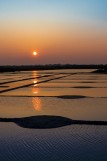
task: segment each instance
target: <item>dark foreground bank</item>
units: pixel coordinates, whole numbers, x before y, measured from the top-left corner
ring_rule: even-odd
[[[53,116],[45,115],[41,115],[39,116],[34,116],[22,118],[0,118],[0,122],[13,122],[17,124],[19,126],[24,128],[39,129],[46,129],[55,128],[71,125],[75,125],[73,124],[80,125],[107,125],[107,121],[94,121],[78,120],[73,120],[65,117],[59,116]]]

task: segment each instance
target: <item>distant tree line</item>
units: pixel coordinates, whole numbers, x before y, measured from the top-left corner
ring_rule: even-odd
[[[0,66],[0,72],[10,72],[25,71],[40,70],[50,70],[65,69],[98,69],[95,71],[100,72],[107,72],[107,65],[99,64],[101,65],[96,65],[92,64],[86,65],[82,64],[84,65],[69,64],[63,64],[65,65],[59,64],[50,64],[46,65],[28,65],[14,66],[16,65],[12,66],[7,65],[9,66]]]

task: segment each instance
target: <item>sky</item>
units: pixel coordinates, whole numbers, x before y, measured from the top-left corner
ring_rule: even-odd
[[[17,0],[0,0],[0,65],[22,65],[45,64],[107,64],[107,0]],[[33,51],[37,51],[38,55],[33,57],[32,53]]]

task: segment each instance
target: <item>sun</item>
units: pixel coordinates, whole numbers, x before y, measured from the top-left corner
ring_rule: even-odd
[[[33,54],[35,57],[38,53],[35,51],[33,51]]]

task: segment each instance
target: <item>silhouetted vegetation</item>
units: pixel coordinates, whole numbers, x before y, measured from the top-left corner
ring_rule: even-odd
[[[98,69],[92,73],[104,74],[107,74],[107,68],[102,68],[104,69]]]
[[[65,69],[96,69],[101,70],[105,69],[107,72],[107,65],[102,65],[104,64],[98,65],[93,65],[95,64],[91,65],[83,65],[67,64],[63,65],[59,64],[50,64],[48,65],[30,65],[14,66],[0,66],[0,72],[12,72],[25,71],[40,70],[50,70]]]

